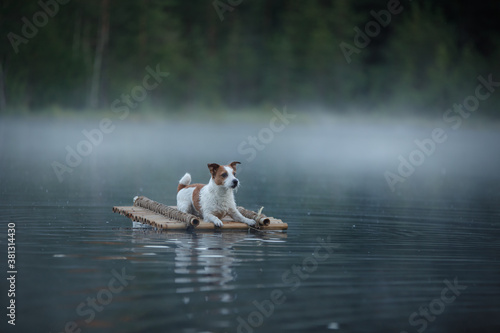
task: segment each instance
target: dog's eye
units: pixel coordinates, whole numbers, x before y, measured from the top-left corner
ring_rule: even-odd
[[[225,178],[229,175],[225,172],[226,173],[221,174],[222,177]]]

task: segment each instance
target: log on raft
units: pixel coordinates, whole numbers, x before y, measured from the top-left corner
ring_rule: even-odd
[[[174,230],[185,229],[210,230],[208,229],[239,230],[257,229],[266,230],[286,230],[289,226],[280,220],[266,215],[248,210],[242,207],[237,207],[242,215],[248,218],[253,219],[257,222],[255,226],[250,226],[241,222],[233,221],[228,217],[222,218],[223,228],[216,227],[213,223],[204,221],[197,216],[179,211],[175,206],[168,206],[157,202],[143,196],[139,197],[134,197],[134,206],[117,206],[113,207],[113,212],[118,213],[127,217],[134,221],[150,225],[159,229],[170,229]]]

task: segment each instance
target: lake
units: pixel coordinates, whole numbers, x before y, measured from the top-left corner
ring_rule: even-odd
[[[500,220],[500,132],[493,126],[471,126],[454,129],[444,123],[347,121],[328,117],[300,117],[287,121],[269,113],[269,121],[167,121],[103,119],[87,120],[52,118],[0,118],[1,225],[2,269],[11,280],[2,279],[2,332],[308,332],[497,332],[500,327]],[[241,184],[236,196],[237,203],[255,211],[264,205],[264,213],[289,223],[287,232],[239,231],[185,231],[165,232],[135,227],[128,218],[111,212],[114,205],[131,205],[133,196],[142,195],[166,204],[175,204],[177,181],[188,171],[196,183],[209,181],[208,163],[225,163],[236,160],[242,162],[237,174]],[[9,234],[15,233],[15,274],[7,273]],[[15,300],[15,326],[8,323],[7,308]]]

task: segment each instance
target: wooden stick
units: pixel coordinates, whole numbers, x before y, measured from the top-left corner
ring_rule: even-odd
[[[263,214],[251,211],[240,206],[238,207],[237,207],[240,213],[244,216],[248,218],[253,219],[260,225],[267,226],[270,224],[270,220],[268,217]]]
[[[189,227],[197,227],[200,223],[199,218],[194,215],[182,212],[178,210],[154,201],[144,196],[134,198],[134,206],[142,207],[165,216],[171,219],[183,222]]]

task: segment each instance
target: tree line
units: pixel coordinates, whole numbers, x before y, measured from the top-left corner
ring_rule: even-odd
[[[4,0],[0,6],[0,110],[7,113],[22,110],[69,109],[83,112],[89,109],[109,109],[113,101],[142,83],[149,67],[170,73],[159,85],[150,91],[141,106],[169,112],[186,108],[219,109],[255,108],[270,105],[291,105],[322,108],[342,113],[358,110],[387,113],[413,112],[438,114],[472,94],[479,75],[500,80],[500,25],[497,21],[500,5],[490,0],[469,5],[462,2],[446,4],[429,1],[314,0],[308,1],[278,0],[274,1],[256,0],[147,0],[129,1],[107,0],[94,1],[72,0]],[[484,114],[495,115],[500,94],[494,94],[481,106]]]

